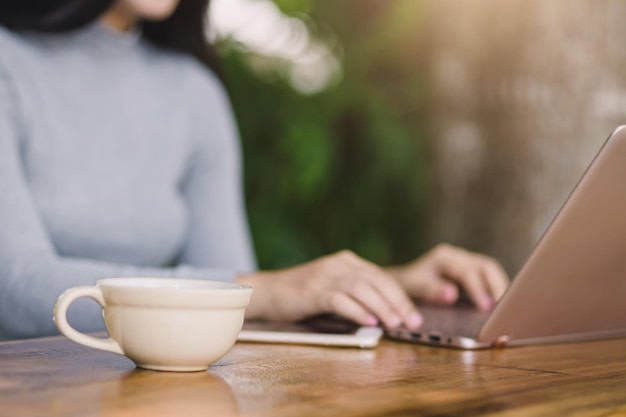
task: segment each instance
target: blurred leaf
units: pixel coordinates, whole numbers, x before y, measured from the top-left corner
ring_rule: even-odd
[[[340,84],[327,91],[311,96],[301,96],[289,85],[280,68],[260,71],[250,63],[251,56],[234,48],[221,47],[224,68],[240,128],[244,151],[247,206],[259,262],[261,268],[281,268],[341,249],[351,249],[370,260],[384,264],[408,261],[424,249],[426,176],[423,145],[424,125],[423,99],[425,91],[419,58],[409,47],[418,40],[422,1],[400,0],[392,2],[373,0],[323,2],[276,0],[281,10],[290,15],[309,14],[314,23],[333,30],[341,43],[344,76]]]
[[[284,14],[292,16],[296,15],[309,14],[313,8],[313,0],[272,0],[279,8]]]
[[[323,192],[331,174],[330,168],[333,157],[332,139],[323,126],[307,123],[290,125],[286,132],[286,136],[280,143],[281,147],[280,151],[288,158],[289,176],[284,176],[287,183],[286,188],[297,196],[302,203],[309,203]]]

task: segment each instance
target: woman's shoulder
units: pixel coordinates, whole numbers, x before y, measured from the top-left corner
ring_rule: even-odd
[[[19,35],[16,34],[5,27],[0,25],[0,45],[5,46],[10,46],[18,42]]]
[[[7,71],[11,68],[19,68],[21,63],[27,61],[33,50],[33,44],[28,35],[12,31],[0,25],[0,63],[1,69]]]
[[[184,87],[193,92],[194,90],[221,89],[222,83],[211,68],[205,65],[189,53],[181,51],[168,49],[155,45],[148,41],[142,41],[144,51],[149,60],[151,66],[176,77],[183,83],[178,85]]]
[[[24,40],[17,34],[0,25],[0,79],[9,76],[12,63],[16,62],[21,54],[21,50],[25,48],[23,44]]]
[[[223,84],[214,71],[206,65],[201,62],[196,58],[191,56],[185,56],[185,77],[191,89],[193,89],[221,91],[223,88]]]
[[[158,73],[162,75],[167,74],[168,78],[177,80],[176,84],[176,88],[183,96],[185,101],[194,108],[218,105],[224,105],[228,100],[223,83],[213,70],[196,58],[187,52],[166,50],[150,45],[148,46],[152,49],[151,56],[159,62],[154,62],[153,68],[159,67]]]
[[[25,49],[29,47],[29,42],[26,36],[20,33],[13,32],[5,27],[0,26],[0,51],[2,51],[0,57],[15,53]]]

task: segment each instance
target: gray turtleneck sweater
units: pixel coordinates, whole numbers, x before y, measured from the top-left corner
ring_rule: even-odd
[[[121,35],[96,24],[76,32],[62,35],[16,34],[0,28],[0,340],[54,334],[56,330],[51,318],[54,301],[68,287],[94,284],[99,277],[160,276],[231,280],[238,271],[254,270],[255,264],[247,228],[242,197],[239,148],[237,132],[226,95],[214,75],[190,57],[158,49],[140,38],[139,34]],[[69,321],[80,331],[102,330],[101,310],[93,302],[81,300],[70,309]]]

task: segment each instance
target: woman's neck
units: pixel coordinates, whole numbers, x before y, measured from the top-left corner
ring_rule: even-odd
[[[100,17],[100,22],[109,29],[119,32],[128,32],[134,29],[137,24],[137,18],[133,14],[118,3],[117,3]]]

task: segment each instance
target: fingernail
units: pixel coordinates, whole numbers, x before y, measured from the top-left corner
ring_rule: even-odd
[[[485,295],[486,296],[482,296],[480,301],[481,307],[482,309],[487,310],[491,309],[494,304],[494,302],[490,297]]]
[[[377,326],[379,323],[376,317],[375,317],[371,315],[367,317],[366,321],[367,325],[372,326]]]
[[[442,302],[447,303],[451,303],[455,301],[456,295],[456,290],[453,286],[449,285],[446,285],[442,287],[440,294],[440,298]]]
[[[414,330],[418,328],[422,325],[423,321],[423,319],[422,315],[416,312],[410,314],[409,319],[408,317],[407,325],[410,329]]]
[[[388,321],[387,325],[391,328],[395,328],[399,327],[402,321],[400,317],[399,316],[395,314],[391,314],[388,320]]]

